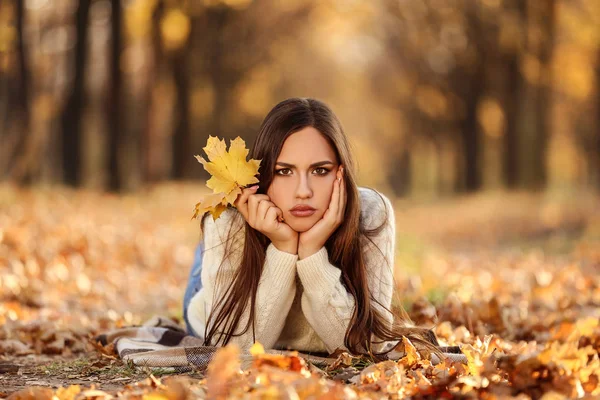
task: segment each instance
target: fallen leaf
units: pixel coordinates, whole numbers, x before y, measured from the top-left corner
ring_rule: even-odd
[[[218,399],[226,397],[230,387],[231,381],[241,373],[239,357],[240,351],[238,346],[234,344],[229,344],[217,350],[207,369],[206,379],[207,385],[207,394],[212,398]]]
[[[22,355],[33,354],[34,352],[29,346],[16,339],[9,339],[0,341],[0,354],[5,354]]]
[[[256,342],[250,347],[249,351],[253,356],[257,356],[266,353],[262,344],[258,342]]]
[[[81,391],[81,387],[78,385],[70,385],[69,387],[65,388],[61,387],[56,390],[55,397],[59,400],[74,400],[76,397]]]

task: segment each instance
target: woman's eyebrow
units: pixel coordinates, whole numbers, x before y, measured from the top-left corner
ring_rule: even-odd
[[[312,164],[308,167],[317,167],[329,164],[335,164],[331,161],[327,160],[323,161],[320,161]],[[297,167],[295,165],[283,162],[277,162],[276,165],[278,165],[289,168],[293,168]]]

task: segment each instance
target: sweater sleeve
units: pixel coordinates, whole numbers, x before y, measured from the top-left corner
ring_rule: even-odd
[[[316,253],[297,262],[297,268],[304,290],[301,301],[302,309],[308,321],[331,353],[338,348],[346,348],[343,340],[354,310],[355,300],[341,282],[341,269],[329,262],[327,249],[323,247]],[[387,197],[380,198],[376,192],[371,191],[364,194],[361,199],[363,214],[363,222],[369,230],[384,224],[384,228],[374,238],[364,240],[361,246],[364,256],[368,285],[373,305],[390,325],[393,319],[392,314],[383,308],[391,309],[393,290],[393,266],[395,243],[395,220],[392,205]],[[375,345],[373,349],[378,350],[384,345]],[[372,338],[375,342],[378,338]]]
[[[201,272],[202,288],[191,300],[188,310],[188,317],[193,330],[200,336],[204,335],[208,317],[214,307],[219,303],[240,265],[244,241],[244,222],[236,214],[236,210],[226,210],[216,222],[210,217],[206,219],[204,230],[205,250]],[[258,285],[255,308],[255,328],[256,340],[266,348],[272,348],[280,335],[295,295],[296,288],[295,281],[297,255],[279,251],[272,243],[267,248],[262,272]],[[239,336],[233,336],[229,341],[238,345],[245,350],[254,343],[251,324],[249,329]],[[250,302],[249,300],[235,332],[238,334],[246,324],[250,315]],[[223,258],[227,250],[228,256]],[[222,343],[210,343],[216,345]]]

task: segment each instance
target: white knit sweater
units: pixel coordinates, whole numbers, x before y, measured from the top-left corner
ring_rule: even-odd
[[[278,250],[273,244],[269,244],[256,298],[255,327],[256,340],[266,348],[287,349],[330,353],[344,346],[345,333],[353,312],[354,300],[341,283],[341,270],[329,262],[328,253],[325,247],[305,259],[299,260],[298,256]],[[239,226],[231,227],[232,221],[241,221],[242,228],[232,239],[232,254],[223,264],[220,279],[231,280],[235,269],[239,267],[244,241],[245,225],[242,218],[232,218],[238,210],[228,209],[215,221],[210,217],[205,219],[204,234],[205,251],[203,256],[201,276],[203,287],[191,300],[188,310],[189,322],[196,333],[204,335],[206,322],[213,305],[219,297],[217,290],[224,290],[226,285],[216,285],[217,272],[224,255],[225,242],[230,231],[235,233]],[[388,215],[385,228],[372,240],[381,252],[367,239],[363,244],[369,288],[373,297],[390,310],[393,291],[393,267],[395,240],[395,222],[393,209],[389,199],[381,195],[386,203]],[[361,212],[367,228],[375,228],[384,222],[385,207],[376,191],[359,187]],[[230,343],[237,343],[242,349],[246,349],[253,344],[252,325],[245,334],[231,338]],[[248,306],[239,326],[245,326],[250,312]],[[390,322],[391,315],[384,313]]]

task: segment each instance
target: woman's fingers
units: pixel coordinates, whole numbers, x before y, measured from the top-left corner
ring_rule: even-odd
[[[278,222],[278,217],[282,216],[282,212],[278,207],[274,206],[271,207],[267,209],[265,216],[265,221],[267,221],[270,223],[274,223],[275,227]]]
[[[259,185],[255,185],[254,187],[248,188],[243,189],[242,192],[234,202],[234,206],[239,210],[246,220],[248,219],[248,205],[247,203],[250,195],[254,194],[259,187]]]
[[[340,196],[340,175],[338,170],[336,178],[334,182],[334,186],[327,217],[331,223],[336,223],[339,208]]]
[[[250,195],[255,194],[257,189],[259,188],[259,185],[256,185],[249,188],[242,189],[242,191],[240,195],[239,195],[234,203],[234,204],[237,208],[238,206],[247,202]]]
[[[263,221],[267,219],[267,214],[268,210],[272,207],[275,207],[275,204],[268,200],[261,200],[258,205],[256,217],[257,219],[257,223],[261,223],[258,221]]]
[[[249,196],[248,201],[248,221],[250,225],[254,227],[256,223],[257,217],[258,206],[261,200],[270,200],[269,196],[264,194],[254,194]]]
[[[347,200],[346,191],[344,172],[344,169],[342,165],[340,176],[341,174],[340,185],[340,194],[339,198],[340,204],[338,211],[339,220],[340,224],[343,220],[343,217],[345,212],[345,208]]]

